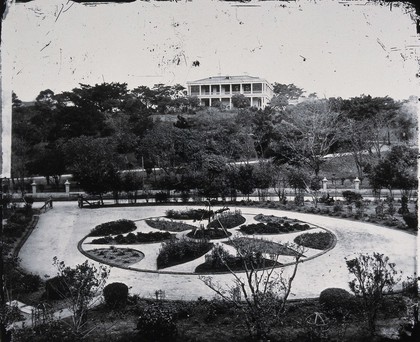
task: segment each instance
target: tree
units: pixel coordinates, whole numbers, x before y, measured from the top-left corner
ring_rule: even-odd
[[[273,85],[273,91],[276,95],[281,96],[287,100],[297,100],[305,91],[301,88],[298,87],[293,84],[288,84],[288,85],[275,82]]]
[[[394,263],[389,262],[389,258],[379,253],[373,253],[372,255],[368,254],[361,254],[352,259],[346,259],[347,268],[354,278],[349,284],[351,291],[357,296],[362,298],[363,307],[366,317],[370,333],[374,335],[375,329],[375,324],[378,311],[383,299],[383,295],[385,291],[391,292],[394,286],[399,282],[399,278],[396,278],[397,272]]]
[[[236,189],[240,191],[242,194],[247,196],[248,200],[250,195],[254,190],[255,187],[254,170],[253,166],[249,164],[243,164],[239,166],[239,167],[236,171],[236,175],[237,179],[235,185],[236,183]]]
[[[250,99],[245,96],[246,95],[240,94],[234,94],[231,99],[233,107],[238,108],[239,112],[242,109],[250,107]]]
[[[73,175],[73,179],[78,182],[83,190],[90,194],[99,196],[103,205],[103,194],[110,191],[114,190],[114,184],[119,183],[119,166],[121,162],[117,153],[116,154],[114,143],[108,138],[95,138],[83,136],[68,141],[65,150],[69,170]]]
[[[258,157],[263,158],[270,154],[269,149],[271,142],[275,137],[274,130],[274,125],[278,120],[278,118],[270,107],[267,107],[263,110],[259,110],[253,115],[252,120],[252,132],[254,139],[256,152],[257,150]]]
[[[243,267],[244,273],[242,274],[232,269],[229,264],[230,255],[219,246],[214,250],[219,262],[223,264],[234,277],[233,286],[223,286],[213,281],[212,277],[201,276],[200,278],[204,283],[224,300],[232,304],[243,312],[246,324],[251,338],[265,341],[269,339],[270,327],[273,323],[277,323],[279,319],[284,312],[287,300],[291,292],[292,284],[297,273],[298,265],[303,255],[303,249],[296,250],[294,254],[295,262],[293,266],[288,270],[290,273],[287,277],[284,273],[284,268],[279,269],[277,261],[279,257],[279,252],[274,252],[270,254],[270,259],[266,259],[261,252],[257,240],[253,239],[247,239],[252,241],[245,243],[239,238],[230,240],[237,254],[236,258],[239,260]],[[283,246],[290,249],[293,246]],[[243,301],[240,300],[243,295]]]
[[[406,196],[408,197],[410,191],[417,188],[417,151],[406,146],[402,145],[400,146],[394,146],[389,153],[374,166],[372,168],[368,174],[368,177],[371,185],[374,189],[378,190],[385,188],[389,190],[392,198],[392,189],[401,189]]]
[[[97,268],[86,260],[84,263],[77,265],[73,268],[65,265],[64,261],[61,261],[54,257],[53,264],[57,269],[57,274],[63,289],[67,293],[62,297],[67,297],[69,308],[72,314],[72,326],[74,333],[81,337],[85,337],[91,331],[86,331],[86,326],[88,310],[94,306],[100,298],[110,272],[108,268],[102,265]]]
[[[364,132],[368,132],[368,137],[367,141],[369,152],[372,148],[379,159],[381,156],[381,151],[384,145],[391,143],[391,130],[396,126],[400,105],[391,98],[387,97],[375,97],[373,98],[369,95],[361,95],[360,97],[356,97],[342,101],[342,109],[346,117],[363,123],[363,128]]]
[[[308,100],[290,108],[286,111],[284,119],[280,124],[276,125],[277,135],[280,139],[274,142],[272,147],[275,158],[280,162],[286,162],[300,166],[305,166],[312,170],[317,177],[321,166],[325,161],[324,157],[331,152],[332,148],[340,139],[342,132],[342,122],[340,113],[332,110],[328,100]]]

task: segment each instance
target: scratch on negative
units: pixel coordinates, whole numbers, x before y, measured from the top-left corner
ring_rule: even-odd
[[[51,44],[51,41],[48,41],[50,42],[46,44],[40,51],[42,51]]]

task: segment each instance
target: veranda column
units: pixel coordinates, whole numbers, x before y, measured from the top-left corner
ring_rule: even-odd
[[[36,184],[34,180],[32,184],[31,183],[32,189],[32,194],[35,195],[36,195],[37,189],[36,188]]]

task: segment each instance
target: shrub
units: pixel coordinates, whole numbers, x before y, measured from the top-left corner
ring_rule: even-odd
[[[413,213],[410,213],[403,215],[403,218],[405,222],[408,227],[408,228],[413,229],[417,229],[418,227],[418,219],[417,214]]]
[[[90,236],[100,236],[109,235],[122,234],[130,232],[136,229],[136,225],[133,221],[124,219],[120,219],[122,220],[113,221],[104,223],[97,226],[93,229],[91,231],[89,235]]]
[[[22,276],[20,280],[20,284],[18,286],[21,290],[22,292],[31,293],[37,291],[41,285],[42,282],[40,276],[35,274],[22,274]]]
[[[340,320],[351,314],[356,312],[358,306],[356,297],[351,294],[345,290],[340,288],[327,288],[321,292],[319,299],[320,306],[322,306],[326,313]]]
[[[21,237],[23,233],[25,230],[25,225],[12,222],[9,222],[4,225],[3,232],[4,236],[11,237]]]
[[[104,289],[103,293],[106,305],[113,309],[120,308],[124,308],[126,305],[128,297],[128,287],[125,283],[116,282],[107,285]]]
[[[171,314],[158,305],[152,305],[145,308],[139,308],[140,312],[137,324],[137,328],[139,337],[142,341],[174,341],[178,334],[176,325]]]
[[[298,206],[303,206],[304,204],[304,196],[300,194],[298,195],[296,195],[294,199],[294,204]]]
[[[64,278],[60,276],[56,276],[47,280],[45,284],[46,296],[47,299],[56,300],[67,298],[70,294],[69,289],[64,283]]]
[[[32,219],[32,215],[30,214],[28,215],[26,211],[18,210],[9,217],[8,222],[14,223],[16,224],[25,225],[31,221]]]
[[[332,245],[333,241],[333,236],[331,233],[327,232],[319,232],[315,233],[305,233],[298,236],[294,239],[294,242],[305,247],[322,250],[324,250],[328,248]]]
[[[362,200],[363,198],[361,194],[348,190],[344,191],[342,193],[343,198],[348,202],[346,203],[351,203]]]
[[[159,192],[155,194],[155,200],[157,203],[161,203],[168,202],[169,200],[169,195],[165,192]]]

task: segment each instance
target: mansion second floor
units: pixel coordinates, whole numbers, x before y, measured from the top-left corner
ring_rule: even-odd
[[[197,96],[200,100],[202,106],[213,106],[219,104],[226,108],[232,109],[232,96],[235,94],[242,94],[248,98],[252,107],[263,108],[268,105],[273,95],[273,89],[271,84],[264,79],[245,75],[246,76],[216,76],[194,81],[187,82],[188,88],[188,95],[193,96]]]

